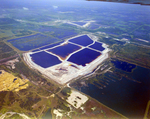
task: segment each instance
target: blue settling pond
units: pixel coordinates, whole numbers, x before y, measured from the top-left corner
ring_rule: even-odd
[[[78,65],[87,66],[85,65],[91,62],[97,58],[97,57],[101,55],[101,53],[99,52],[97,52],[93,50],[86,48],[72,55],[68,60],[69,61],[74,63]]]
[[[86,24],[85,22],[72,22],[78,25],[81,25],[82,26]]]
[[[49,50],[48,51],[53,53],[63,58],[66,58],[69,54],[74,52],[75,51],[80,49],[82,47],[79,47],[79,46],[68,43],[69,44],[66,44],[62,46],[57,47]]]
[[[40,52],[33,54],[29,55],[32,57],[33,62],[40,66],[44,68],[47,68],[58,64],[62,62],[55,56],[47,53],[43,51],[41,52]]]
[[[55,46],[59,45],[65,41],[61,41],[61,42],[56,43],[45,46],[41,48],[38,49],[42,50],[54,47]]]
[[[105,50],[105,49],[102,45],[102,43],[98,42],[96,42],[92,45],[88,47],[101,51]]]
[[[70,42],[75,43],[82,46],[87,46],[93,43],[93,39],[92,41],[87,35],[82,35],[84,36],[80,36],[69,40]]]
[[[111,61],[115,66],[117,68],[127,72],[132,72],[132,69],[136,68],[136,65],[128,63],[129,62],[125,62],[117,60],[115,61]]]

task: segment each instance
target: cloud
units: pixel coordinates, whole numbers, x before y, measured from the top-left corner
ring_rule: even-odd
[[[55,5],[54,6],[53,4],[53,8],[56,9],[59,7]]]
[[[22,8],[25,10],[30,10],[28,8],[24,7]]]
[[[59,13],[65,14],[66,13],[74,13],[74,11],[69,11],[63,12],[59,11]]]

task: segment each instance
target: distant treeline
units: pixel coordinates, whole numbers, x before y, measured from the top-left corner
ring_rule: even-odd
[[[148,0],[86,0],[89,1],[100,1],[113,2],[119,2],[124,3],[137,4],[146,5],[150,5],[150,1]]]

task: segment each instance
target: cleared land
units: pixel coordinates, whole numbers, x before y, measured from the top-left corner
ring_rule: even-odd
[[[26,89],[28,86],[27,82],[29,81],[26,79],[21,79],[17,77],[16,77],[9,73],[4,71],[5,70],[0,70],[0,91],[18,91],[24,89]]]

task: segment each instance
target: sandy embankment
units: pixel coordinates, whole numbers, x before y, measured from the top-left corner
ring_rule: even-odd
[[[71,66],[72,63],[74,65],[73,63],[67,61],[63,62],[60,64],[47,68],[45,68],[45,69],[37,65],[31,60],[29,55],[27,54],[24,55],[24,59],[26,62],[30,67],[35,69],[39,71],[47,77],[49,77],[49,78],[54,80],[56,82],[63,85],[64,84],[75,78],[79,76],[85,75],[92,72],[95,68],[96,67],[106,59],[108,58],[108,54],[106,53],[104,53],[92,62],[91,63],[86,65],[85,67],[76,65],[74,66],[77,66],[77,68]],[[60,70],[61,69],[63,70]]]
[[[106,44],[103,43],[102,45],[105,49],[106,50],[102,51],[100,56],[89,64],[87,64],[87,65],[83,67],[83,66],[72,63],[66,60],[62,61],[63,62],[59,64],[51,67],[46,68],[42,68],[42,67],[38,65],[33,62],[30,56],[31,53],[32,55],[32,52],[26,53],[23,55],[24,57],[25,62],[29,65],[30,68],[33,68],[39,71],[45,76],[62,85],[66,84],[67,83],[73,79],[74,79],[80,76],[85,75],[92,72],[97,66],[97,65],[101,64],[104,60],[108,58],[108,51],[109,53],[110,49],[108,49]],[[73,54],[77,52],[76,50],[75,52],[74,52],[65,59],[67,59]],[[84,48],[90,48],[87,46],[86,47],[82,47],[81,49],[78,50],[82,50]],[[93,40],[93,44],[94,43],[96,39],[96,38],[93,37],[95,40]],[[69,39],[65,41],[65,43],[70,41],[69,40]],[[83,35],[77,35],[79,36],[75,36],[78,37]],[[74,65],[75,67],[71,66]],[[74,36],[73,38],[75,38]],[[72,39],[71,37],[70,39]],[[59,57],[58,55],[57,57]]]

